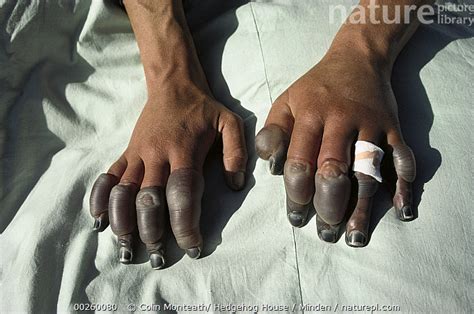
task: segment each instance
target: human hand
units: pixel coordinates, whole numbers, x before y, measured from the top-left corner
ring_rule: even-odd
[[[147,82],[148,100],[137,122],[128,147],[119,159],[112,165],[107,173],[99,176],[92,189],[90,200],[90,211],[95,220],[94,229],[101,231],[105,229],[110,221],[112,231],[117,235],[120,247],[120,261],[127,264],[133,259],[132,246],[134,230],[138,227],[141,240],[145,242],[153,269],[162,268],[165,264],[162,238],[166,229],[168,212],[171,228],[179,246],[192,258],[199,258],[203,245],[199,224],[204,183],[202,172],[203,164],[210,148],[216,140],[223,138],[223,159],[226,183],[236,191],[244,187],[247,156],[242,120],[213,98],[199,62],[189,30],[187,26],[181,1],[168,0],[158,1],[148,0],[144,1],[124,1],[138,44]]]
[[[388,53],[381,53],[372,46],[364,44],[363,37],[359,40],[358,35],[344,30],[336,39],[331,48],[322,60],[294,83],[274,102],[263,128],[256,137],[256,148],[258,156],[269,161],[272,174],[283,174],[287,198],[287,213],[290,223],[297,228],[306,224],[309,209],[314,205],[317,215],[316,220],[319,238],[327,242],[336,242],[342,222],[346,219],[346,241],[349,246],[359,247],[367,245],[372,202],[379,183],[374,177],[360,172],[351,172],[355,141],[365,141],[383,147],[386,153],[393,156],[393,161],[398,177],[394,199],[394,205],[400,219],[406,221],[414,218],[412,203],[412,183],[415,178],[415,159],[410,149],[404,142],[398,119],[397,105],[390,82],[392,60]],[[372,158],[374,168],[379,168],[381,155],[371,154],[358,158]],[[356,208],[348,208],[351,191],[357,196]],[[351,190],[351,178],[358,183]],[[350,44],[355,37],[356,44]]]
[[[117,235],[120,246],[120,260],[127,264],[132,258],[132,239],[134,230],[137,226],[141,239],[146,245],[153,268],[158,268],[164,265],[164,256],[162,238],[166,228],[167,211],[172,230],[179,246],[192,258],[198,258],[203,245],[199,225],[201,209],[201,199],[204,187],[204,181],[202,175],[202,166],[210,148],[217,139],[222,136],[225,174],[226,181],[233,190],[243,189],[245,181],[245,170],[247,157],[242,120],[210,96],[195,87],[180,86],[180,91],[173,87],[165,88],[161,87],[161,94],[148,100],[137,122],[128,147],[116,163],[112,165],[106,174],[100,175],[92,190],[90,207],[91,213],[95,220],[95,229],[101,231],[106,228],[109,220],[113,232]]]

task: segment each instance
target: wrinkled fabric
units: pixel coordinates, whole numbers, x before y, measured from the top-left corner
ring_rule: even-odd
[[[201,259],[194,261],[183,254],[172,238],[166,240],[167,268],[157,271],[151,269],[145,247],[139,245],[133,265],[122,265],[118,261],[116,239],[110,229],[100,234],[92,232],[93,221],[89,214],[89,198],[93,182],[124,150],[147,95],[138,50],[126,13],[113,3],[100,0],[0,1],[0,312],[72,312],[76,303],[116,304],[119,311],[125,312],[129,304],[206,304],[241,304],[262,306],[266,304],[289,306],[289,311],[312,311],[303,304],[328,306],[337,311],[344,305],[396,305],[403,312],[472,312],[472,197],[472,87],[474,30],[465,25],[433,25],[421,27],[397,61],[392,82],[400,109],[400,118],[406,139],[416,155],[418,176],[414,183],[419,219],[409,223],[400,222],[391,209],[390,196],[380,188],[374,203],[373,236],[365,249],[350,249],[341,238],[335,245],[321,242],[317,236],[314,215],[303,229],[293,229],[286,219],[284,178],[269,175],[267,162],[257,159],[253,148],[255,131],[261,128],[273,100],[295,80],[323,57],[342,20],[330,23],[328,17],[329,1],[266,0],[248,3],[244,1],[187,1],[185,6],[200,58],[216,98],[244,118],[250,156],[248,185],[242,192],[233,192],[225,186],[220,156],[211,155],[204,170],[205,184],[201,221],[204,249]]]

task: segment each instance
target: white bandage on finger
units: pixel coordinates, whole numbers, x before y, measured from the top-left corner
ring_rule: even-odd
[[[382,183],[382,178],[380,172],[380,167],[381,161],[384,155],[384,151],[377,146],[369,142],[365,141],[357,141],[355,145],[355,155],[353,167],[353,172],[359,172],[372,177],[378,181]]]

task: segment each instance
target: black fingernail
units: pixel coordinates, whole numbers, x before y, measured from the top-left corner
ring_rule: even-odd
[[[279,175],[283,174],[284,162],[282,165],[281,159],[278,159],[280,162],[277,162],[277,159],[273,156],[272,155],[269,159],[269,163],[270,173],[273,175]]]
[[[225,174],[225,179],[230,188],[234,190],[239,191],[243,189],[245,185],[245,173],[244,171],[232,172],[226,171]]]
[[[362,247],[366,245],[366,237],[362,232],[355,230],[351,232],[347,238],[346,241],[349,246],[356,247]]]
[[[269,165],[270,173],[272,174],[276,174],[274,173],[275,171],[275,160],[273,156],[272,155],[269,159]]]
[[[198,247],[196,247],[192,248],[186,249],[186,253],[190,258],[195,259],[199,258],[201,251]]]
[[[101,232],[105,230],[107,228],[108,224],[108,217],[107,213],[102,213],[96,218],[95,218],[93,226],[93,231]]]
[[[131,262],[132,258],[132,252],[127,249],[128,248],[122,247],[121,247],[119,251],[119,254],[120,262],[124,264],[128,264]]]
[[[304,218],[302,214],[298,212],[291,212],[288,214],[288,218],[292,226],[297,227],[299,227],[303,225],[304,223]]]
[[[411,206],[405,206],[400,209],[400,219],[406,221],[408,221],[414,219],[414,215]]]
[[[233,175],[232,182],[236,189],[241,189],[244,187],[245,183],[245,172],[241,171],[239,171]]]
[[[101,228],[101,220],[97,219],[95,219],[94,222],[93,227],[93,231],[99,231]]]
[[[335,231],[333,230],[321,230],[318,234],[321,240],[322,240],[329,243],[336,243],[337,239],[337,235]]]
[[[165,264],[165,262],[163,256],[157,253],[153,253],[149,256],[151,267],[156,270],[159,269],[161,269]]]

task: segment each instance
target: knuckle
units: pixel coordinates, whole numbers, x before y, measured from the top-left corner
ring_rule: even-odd
[[[373,177],[363,174],[359,172],[355,172],[355,177],[357,178],[358,184],[358,198],[368,198],[374,196],[377,191],[379,186],[378,181],[373,178]]]
[[[137,195],[136,199],[137,221],[140,237],[144,243],[153,243],[158,242],[161,238],[163,231],[165,204],[164,200],[163,189],[158,187],[149,187],[141,190]]]
[[[306,131],[303,133],[310,132],[311,132],[317,129],[319,125],[315,122],[321,121],[320,120],[319,116],[315,115],[315,113],[310,110],[309,110],[303,109],[305,110],[301,110],[296,118],[295,123],[295,125],[298,125],[298,128],[295,127],[295,129],[304,130]]]
[[[322,162],[321,166],[318,170],[317,174],[318,176],[322,176],[324,178],[331,178],[329,177],[335,178],[348,173],[348,167],[347,163],[339,161],[335,159],[328,158]]]
[[[359,136],[359,140],[361,138],[368,141],[373,142],[379,142],[382,137],[386,134],[383,127],[380,126],[378,121],[375,121],[372,120],[368,121],[364,121],[361,125],[357,125],[355,129],[358,129]]]
[[[346,210],[350,195],[351,183],[347,175],[347,164],[334,160],[326,160],[318,171],[315,180],[315,189],[314,206],[319,216],[327,223],[331,225],[339,224],[343,220]]]
[[[285,164],[285,175],[289,177],[290,178],[304,178],[310,176],[311,176],[311,166],[308,162],[297,160],[288,160]]]
[[[148,163],[156,164],[160,162],[164,154],[165,148],[165,140],[164,142],[162,138],[155,138],[151,139],[146,143],[142,144],[137,150],[138,154],[141,158],[143,160],[147,160]]]
[[[192,226],[174,225],[173,228],[173,232],[178,241],[183,242],[185,242],[190,239],[197,238],[199,235],[200,231],[198,226]]]
[[[163,198],[163,192],[162,188],[152,187],[147,187],[149,188],[144,188],[139,191],[136,198],[136,206],[137,210],[143,210],[156,208],[164,205]]]
[[[174,187],[170,187],[167,191],[168,205],[169,206],[170,214],[180,213],[184,213],[189,210],[193,207],[194,203],[189,191],[183,189],[179,189]]]
[[[113,187],[111,191],[111,201],[113,198],[120,199],[128,199],[134,193],[136,193],[137,188],[136,184],[132,183],[128,183],[122,182]]]
[[[226,115],[225,122],[230,128],[239,130],[244,129],[244,123],[242,118],[238,115],[232,112],[228,112]]]
[[[193,208],[200,208],[200,202],[204,187],[203,177],[196,170],[190,169],[179,169],[172,172],[168,180],[168,183],[166,189],[166,195],[170,212],[180,212],[192,209]]]
[[[154,242],[148,242],[144,244],[146,244],[146,248],[149,253],[158,253],[162,255],[163,254],[165,249],[164,245],[161,241],[158,241]]]
[[[231,117],[232,117],[231,119],[232,121],[240,126],[243,126],[244,122],[242,118],[238,115],[234,113],[231,113]]]
[[[410,147],[406,145],[397,145],[393,147],[393,160],[394,166],[398,176],[408,182],[414,182],[416,175],[416,164],[415,157]]]
[[[126,168],[127,162],[124,155],[122,154],[118,160],[113,163],[110,167],[108,171],[109,174],[119,174],[123,171],[120,170]]]
[[[289,95],[288,90],[287,90],[277,97],[277,98],[273,103],[271,108],[280,109],[284,106],[286,107],[286,105],[288,101]]]
[[[223,155],[224,162],[231,162],[236,163],[243,167],[246,165],[248,159],[247,150],[244,148],[238,148],[223,154],[225,155]]]

